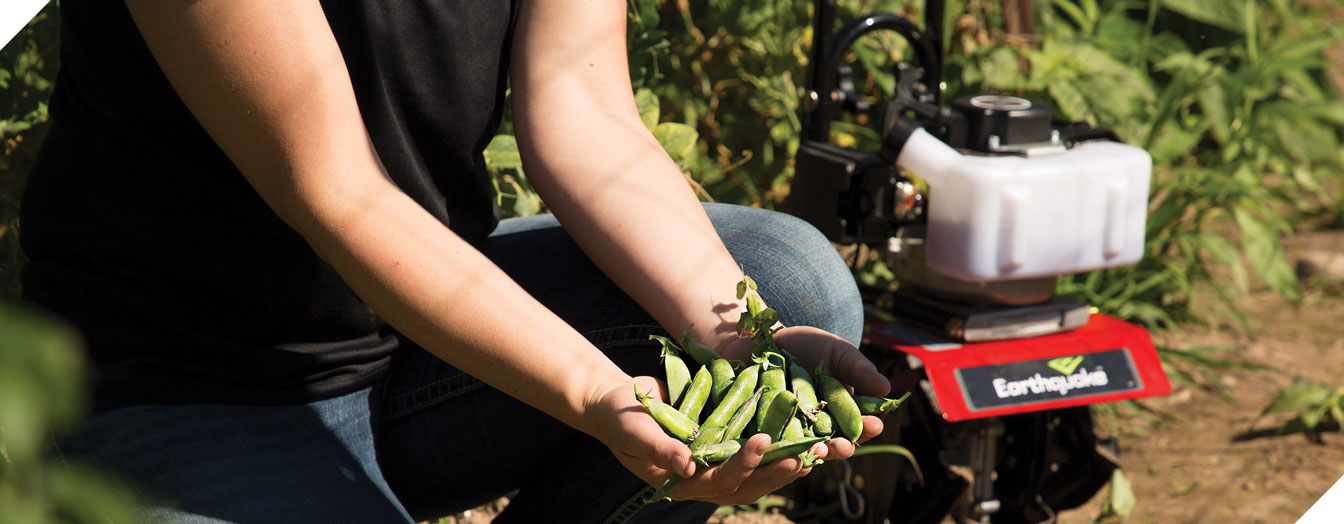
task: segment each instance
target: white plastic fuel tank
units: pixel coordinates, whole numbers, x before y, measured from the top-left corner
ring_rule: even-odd
[[[966,156],[921,129],[913,133],[901,153],[896,164],[928,183],[926,263],[934,271],[965,280],[977,282],[1040,277],[1134,264],[1142,257],[1152,159],[1145,150],[1125,144],[1103,141],[1080,144],[1061,153],[1032,156]]]

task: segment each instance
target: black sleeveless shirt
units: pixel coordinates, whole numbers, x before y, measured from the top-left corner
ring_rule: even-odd
[[[28,183],[21,208],[21,242],[30,261],[23,269],[24,299],[68,318],[85,334],[98,375],[95,408],[105,409],[136,404],[214,402],[273,404],[311,401],[353,391],[375,380],[398,345],[396,336],[293,231],[270,210],[187,110],[156,64],[122,2],[66,0],[61,3],[61,67],[49,107],[53,122]],[[412,198],[460,236],[474,242],[489,234],[499,217],[481,154],[501,119],[515,6],[504,0],[420,0],[416,1],[324,0],[327,19],[344,55],[365,125],[391,178]]]

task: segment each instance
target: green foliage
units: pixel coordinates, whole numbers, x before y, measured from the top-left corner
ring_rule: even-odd
[[[0,51],[0,299],[15,299],[19,294],[18,271],[25,259],[20,249],[17,232],[19,195],[35,157],[36,149],[46,129],[48,100],[57,65],[57,27],[56,5],[53,1],[36,16],[34,20]]]
[[[1276,396],[1261,412],[1261,416],[1282,413],[1291,413],[1295,416],[1279,426],[1277,430],[1280,434],[1295,433],[1303,433],[1314,435],[1322,431],[1331,430],[1338,431],[1344,423],[1344,387],[1334,387],[1320,384],[1297,378],[1290,387],[1280,392]]]
[[[133,494],[119,484],[84,466],[66,463],[54,456],[49,440],[81,419],[85,410],[85,363],[78,335],[71,329],[54,321],[0,302],[0,509],[0,524],[13,523],[37,524],[50,523],[136,522]]]
[[[1220,356],[1238,350],[1236,346],[1196,346],[1187,348],[1158,347],[1157,351],[1167,368],[1166,376],[1174,382],[1191,385],[1221,394],[1227,402],[1236,403],[1230,388],[1224,380],[1223,374],[1230,370],[1277,371],[1269,367],[1252,363],[1237,359]]]
[[[1102,505],[1099,516],[1094,520],[1092,524],[1115,524],[1125,522],[1137,504],[1137,498],[1129,481],[1120,469],[1114,470],[1105,495],[1102,501]]]

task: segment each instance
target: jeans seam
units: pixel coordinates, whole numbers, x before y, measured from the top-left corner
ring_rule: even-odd
[[[629,498],[610,515],[604,522],[604,524],[627,524],[645,505],[644,500],[653,495],[655,488],[651,486],[645,485]]]
[[[381,423],[386,423],[420,410],[452,399],[480,388],[487,384],[465,373],[460,373],[450,377],[433,382],[399,394],[383,401],[384,411],[381,418]]]
[[[649,342],[648,334],[666,334],[666,331],[656,324],[626,324],[626,325],[606,327],[584,332],[583,336],[600,349],[606,349],[614,346]]]

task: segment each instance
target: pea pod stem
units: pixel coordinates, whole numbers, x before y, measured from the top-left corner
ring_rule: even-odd
[[[898,408],[909,395],[908,391],[906,394],[899,398],[894,399],[855,395],[853,397],[862,415],[881,415]]]
[[[675,474],[670,477],[652,494],[642,501],[646,504],[671,500],[668,491],[686,479]]]
[[[718,353],[706,345],[697,341],[691,331],[694,324],[691,322],[683,332],[681,338],[681,343],[685,350],[694,360],[703,365],[709,365],[712,361],[723,358]]]

